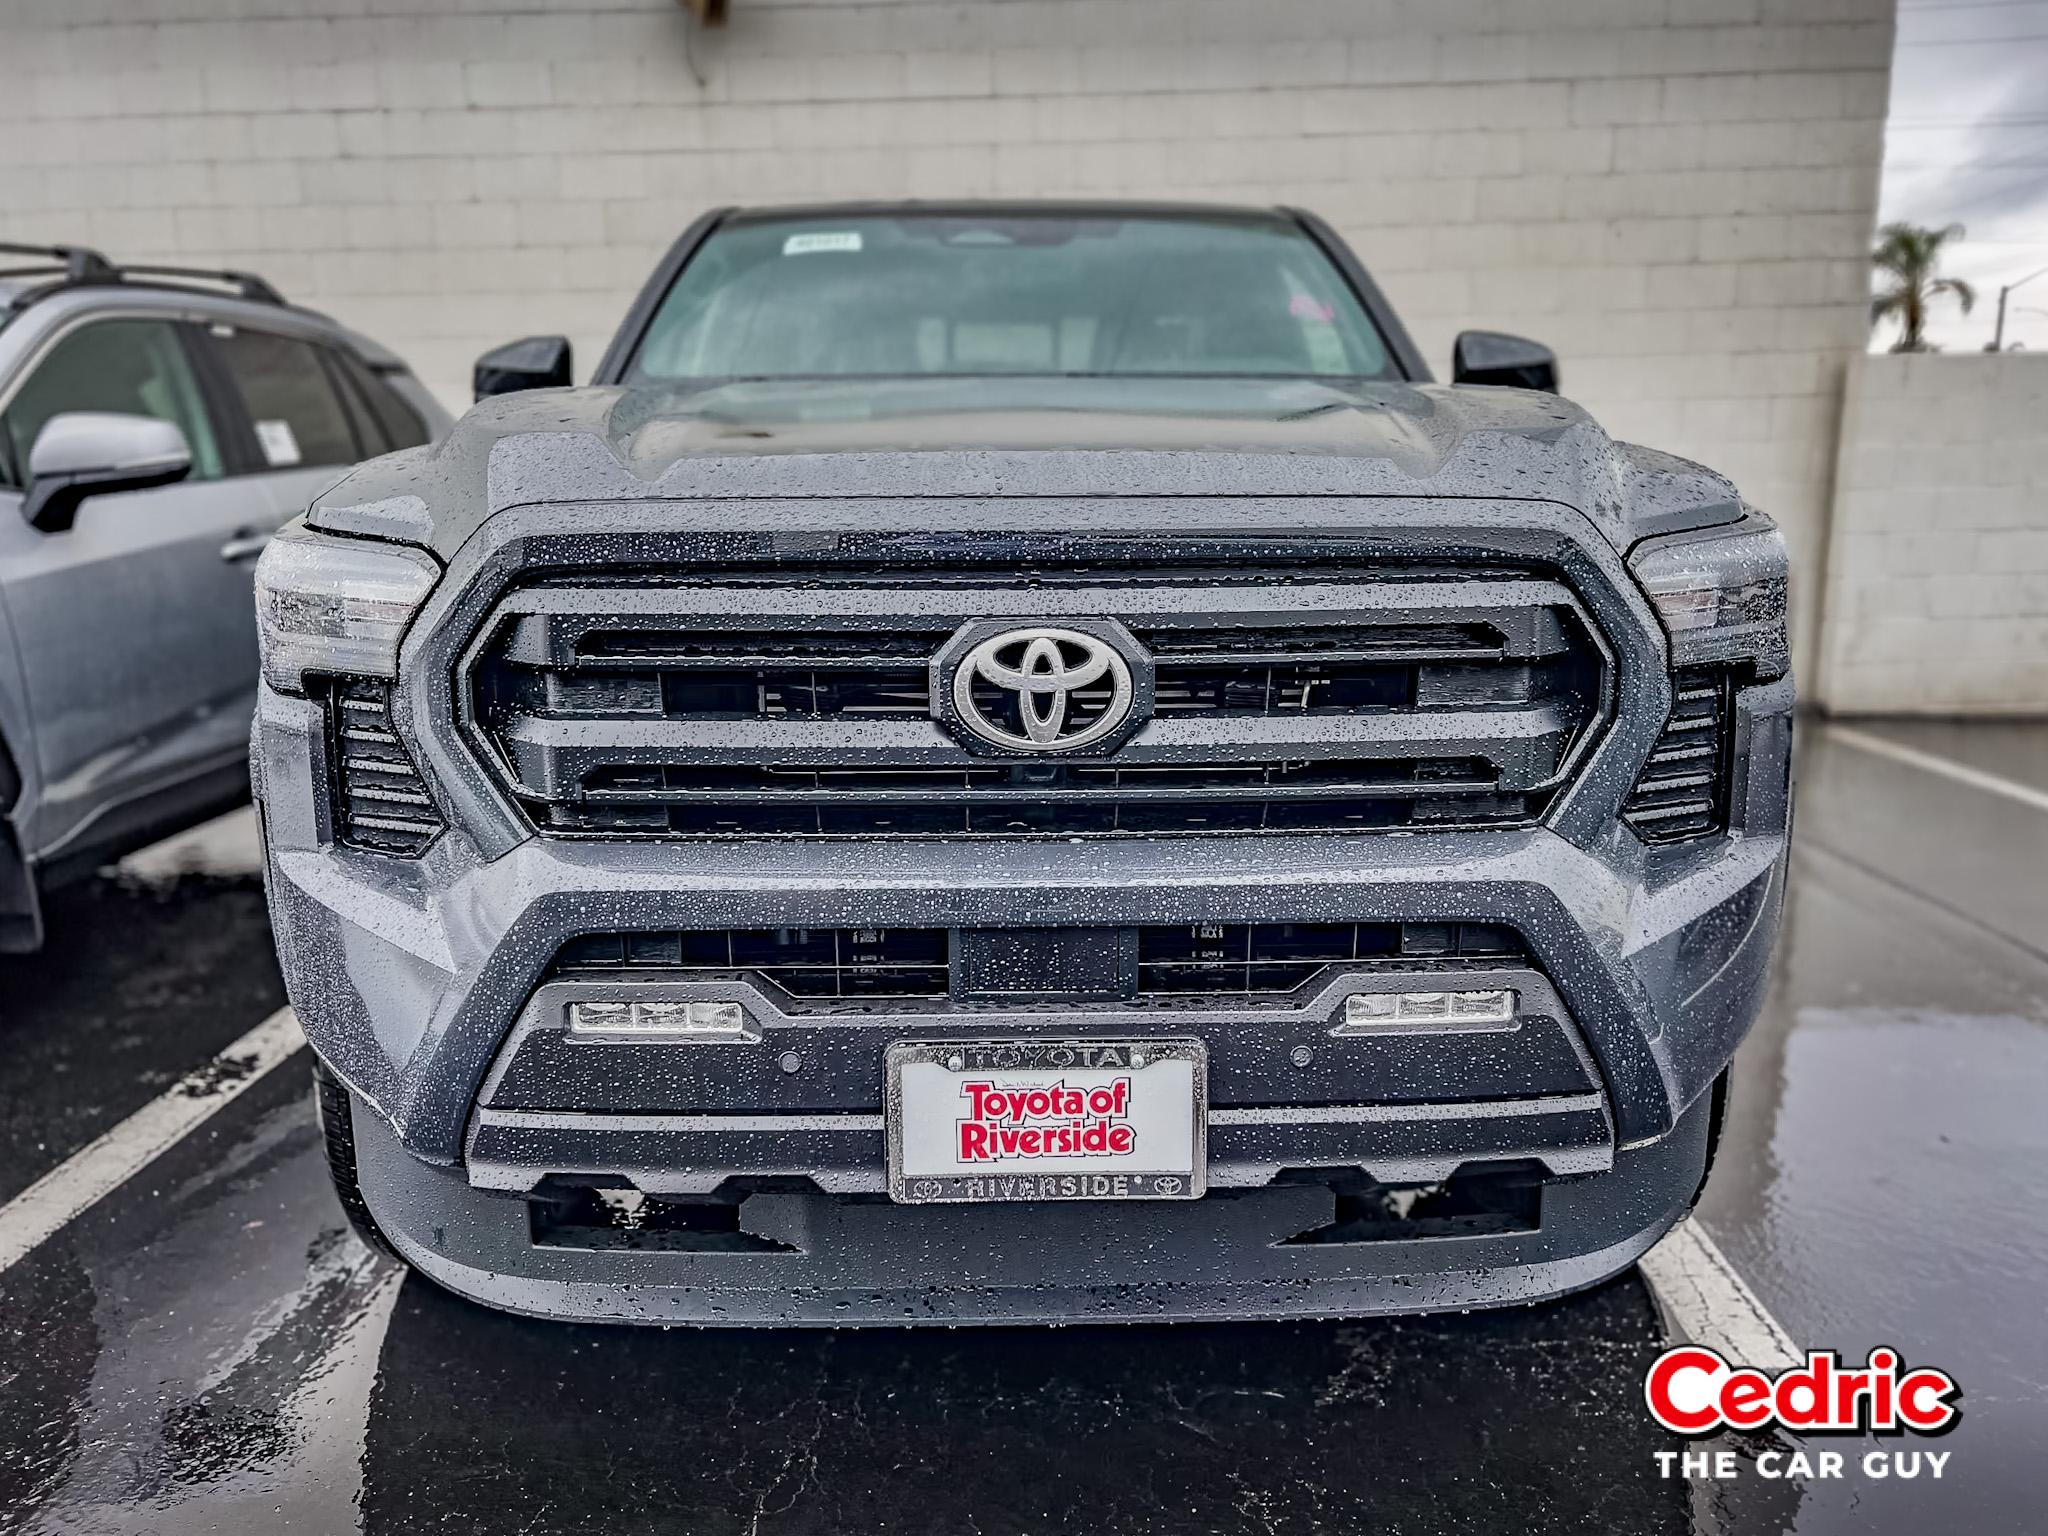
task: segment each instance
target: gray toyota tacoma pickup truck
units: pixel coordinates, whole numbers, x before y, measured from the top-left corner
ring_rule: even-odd
[[[292,1000],[320,1059],[317,1094],[340,1198],[361,1232],[457,1293],[528,1314],[655,1323],[940,1323],[1309,1316],[1483,1306],[1559,1294],[1623,1270],[1690,1207],[1709,1167],[1728,1061],[1759,1008],[1781,902],[1792,725],[1784,547],[1772,523],[1708,469],[1611,439],[1555,391],[1556,362],[1532,342],[1468,332],[1441,387],[1353,255],[1306,213],[1155,205],[919,204],[717,212],[688,231],[648,283],[586,389],[566,388],[565,341],[530,337],[479,362],[479,403],[444,442],[364,464],[272,543],[257,573],[265,675],[253,745],[275,923]]]

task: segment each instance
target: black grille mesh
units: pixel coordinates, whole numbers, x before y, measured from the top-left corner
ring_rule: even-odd
[[[1664,845],[1715,835],[1726,827],[1729,763],[1731,678],[1723,668],[1697,668],[1678,671],[1672,677],[1674,703],[1664,729],[1623,808],[1623,819],[1647,844]]]
[[[391,725],[389,685],[378,680],[339,678],[331,681],[326,694],[335,840],[345,846],[400,856],[417,856],[435,839],[444,825],[421,776]]]
[[[588,934],[571,941],[557,954],[556,973],[570,976],[636,971],[705,979],[753,975],[763,978],[802,998],[869,998],[944,995],[949,986],[948,935],[945,929],[877,928],[772,928]]]
[[[1139,928],[1139,994],[1259,995],[1286,992],[1302,985],[1328,966],[1397,969],[1517,964],[1526,952],[1517,933],[1495,924],[1403,923],[1298,923],[1150,925]]]
[[[1457,971],[1528,963],[1528,952],[1519,935],[1505,926],[1469,923],[1390,922],[1382,923],[1216,923],[1137,927],[1132,997],[1192,1001],[1288,994],[1333,965],[1351,969]],[[760,978],[803,1000],[941,997],[949,992],[952,948],[950,931],[936,928],[785,928],[777,929],[719,929],[587,934],[572,940],[557,954],[552,974],[574,980],[630,973],[666,979]]]

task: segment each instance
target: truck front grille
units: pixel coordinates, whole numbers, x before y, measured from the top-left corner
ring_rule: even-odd
[[[540,832],[566,836],[946,838],[1384,830],[1530,823],[1565,782],[1608,697],[1602,654],[1574,598],[1557,582],[1526,572],[1242,571],[1071,572],[782,578],[698,575],[597,586],[568,577],[539,580],[506,596],[469,662],[463,700],[471,735]],[[932,657],[964,623],[1015,618],[1019,625],[1091,616],[1123,622],[1150,661],[1156,690],[1151,722],[1110,756],[1006,760],[968,752],[934,718]]]

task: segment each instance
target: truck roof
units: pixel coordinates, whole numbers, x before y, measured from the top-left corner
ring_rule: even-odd
[[[1287,222],[1295,220],[1290,211],[1282,207],[1193,201],[1116,199],[899,199],[740,206],[726,211],[726,222],[792,218],[921,215],[1156,217],[1226,218]]]

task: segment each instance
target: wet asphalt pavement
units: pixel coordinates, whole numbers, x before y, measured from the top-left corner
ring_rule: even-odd
[[[95,1532],[1089,1532],[2033,1532],[2048,1528],[2048,1202],[2039,1189],[2048,1132],[2048,812],[1856,747],[1806,727],[1800,823],[1775,990],[1738,1066],[1726,1140],[1699,1219],[1797,1344],[1862,1354],[1882,1342],[1961,1381],[1964,1413],[1941,1481],[1865,1478],[1856,1461],[1879,1441],[1808,1441],[1848,1453],[1842,1479],[1763,1480],[1752,1458],[1797,1442],[1705,1442],[1738,1453],[1742,1478],[1694,1485],[1658,1477],[1652,1453],[1678,1447],[1642,1410],[1642,1372],[1671,1336],[1640,1274],[1535,1309],[1363,1323],[942,1332],[663,1332],[536,1323],[475,1308],[371,1258],[343,1233],[310,1120],[303,1057],[274,1072],[0,1278],[0,1531]],[[55,899],[47,954],[0,961],[0,1203],[155,1096],[282,1002],[242,821]],[[2048,727],[1873,727],[1869,733],[2048,790]]]

